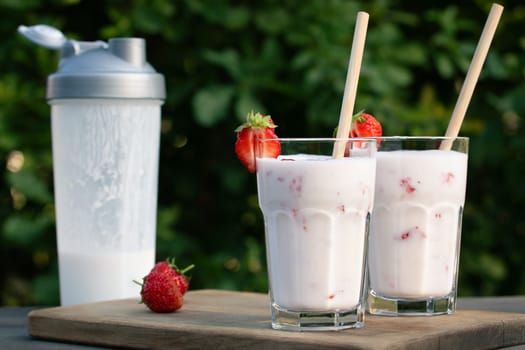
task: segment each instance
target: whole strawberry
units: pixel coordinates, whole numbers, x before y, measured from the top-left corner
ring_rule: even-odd
[[[175,263],[175,258],[169,258],[165,261],[159,262],[153,267],[152,272],[156,272],[165,274],[169,276],[174,280],[180,291],[183,296],[188,290],[191,277],[187,275],[187,272],[194,268],[194,265],[192,264],[182,269],[179,268]]]
[[[235,130],[237,133],[237,138],[235,146],[235,151],[242,164],[247,168],[250,173],[254,173],[256,170],[256,157],[255,152],[257,140],[261,138],[270,139],[275,139],[275,141],[265,142],[258,146],[264,145],[264,149],[260,150],[259,156],[276,158],[280,153],[280,143],[274,129],[277,127],[269,115],[264,115],[260,113],[254,113],[253,111],[247,114],[246,122],[244,123]]]
[[[378,137],[382,136],[382,127],[380,123],[371,115],[363,112],[358,112],[352,119],[352,125],[350,133],[350,137]]]
[[[143,280],[141,291],[142,302],[152,311],[160,313],[166,313],[175,311],[181,308],[183,304],[183,295],[173,278],[168,274],[161,271],[154,271],[152,270]]]

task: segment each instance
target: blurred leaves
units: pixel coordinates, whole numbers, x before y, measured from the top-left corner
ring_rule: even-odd
[[[225,118],[228,112],[231,100],[234,92],[232,87],[216,85],[217,86],[210,86],[199,91],[196,94],[193,101],[194,112],[197,122],[204,127],[209,127],[213,126],[220,121]]]
[[[0,304],[52,304],[57,302],[58,284],[54,221],[50,113],[45,99],[46,77],[57,69],[58,53],[37,47],[16,33],[17,25],[44,23],[56,26],[70,37],[85,41],[122,36],[144,37],[147,42],[147,57],[152,66],[166,77],[168,96],[163,108],[163,124],[160,155],[157,259],[175,255],[181,264],[196,263],[191,288],[223,288],[264,292],[267,288],[262,217],[258,207],[255,177],[244,170],[234,154],[235,128],[251,109],[271,114],[282,137],[317,137],[330,135],[338,120],[357,11],[364,10],[370,14],[366,43],[355,108],[374,114],[382,123],[385,134],[443,135],[492,2],[485,0],[459,4],[451,1],[436,3],[385,0],[359,1],[335,0],[288,1],[118,0],[104,3],[76,0],[43,2],[0,0],[2,38],[0,62],[0,154],[5,164],[0,191],[0,255],[4,261],[0,268]],[[525,133],[523,129],[525,85],[525,5],[519,0],[508,0],[462,128],[462,134],[471,137],[467,199],[464,218],[459,289],[459,295],[525,294],[525,256],[520,252],[525,243],[525,221],[520,212],[525,198],[522,170],[525,165]],[[24,162],[9,171],[8,163],[13,152],[23,155]]]
[[[51,202],[53,198],[48,186],[41,177],[34,173],[26,170],[24,170],[14,173],[8,171],[6,178],[6,182],[14,189],[24,194],[27,199],[43,204]]]
[[[54,222],[50,217],[39,217],[35,219],[21,216],[11,216],[4,222],[2,238],[5,242],[14,245],[23,245],[30,246],[40,239],[47,229],[49,229]]]

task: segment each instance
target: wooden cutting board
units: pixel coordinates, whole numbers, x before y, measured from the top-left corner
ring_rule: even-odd
[[[431,317],[384,317],[367,315],[364,328],[332,332],[293,332],[272,330],[270,324],[269,298],[266,294],[212,290],[197,290],[186,293],[184,307],[177,312],[168,314],[157,314],[150,311],[136,299],[129,299],[72,306],[41,309],[32,311],[29,315],[29,332],[31,336],[60,341],[75,342],[94,345],[115,346],[144,349],[320,349],[486,349],[525,344],[525,314],[467,310],[458,310],[455,314]]]

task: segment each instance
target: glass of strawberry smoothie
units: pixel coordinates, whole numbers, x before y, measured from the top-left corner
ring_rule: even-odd
[[[369,281],[368,312],[378,315],[427,315],[450,314],[455,311],[456,302],[462,216],[465,198],[467,176],[468,138],[422,137],[384,137],[378,139],[377,168],[374,208],[371,219],[368,253]]]
[[[370,214],[373,206],[376,164],[375,159],[376,141],[372,139],[337,139],[346,143],[345,157],[335,159],[331,156],[336,139],[279,139],[282,153],[276,158],[264,157],[265,142],[275,142],[275,139],[261,139],[256,146],[256,160],[259,203],[264,219],[272,315],[272,328],[301,331],[308,330],[334,330],[363,327],[366,293],[366,249]]]

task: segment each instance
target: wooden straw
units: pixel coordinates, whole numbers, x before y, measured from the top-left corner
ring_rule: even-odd
[[[450,120],[445,136],[448,137],[457,137],[474,90],[494,35],[504,7],[498,4],[493,4],[471,62],[464,82]],[[450,150],[452,145],[452,140],[444,140],[440,147],[443,150]]]
[[[365,44],[365,40],[369,16],[367,12],[358,12],[351,51],[345,86],[336,138],[348,138],[350,131],[357,89],[358,81]],[[346,145],[346,142],[338,142],[334,143],[333,156],[335,159],[343,157]]]

